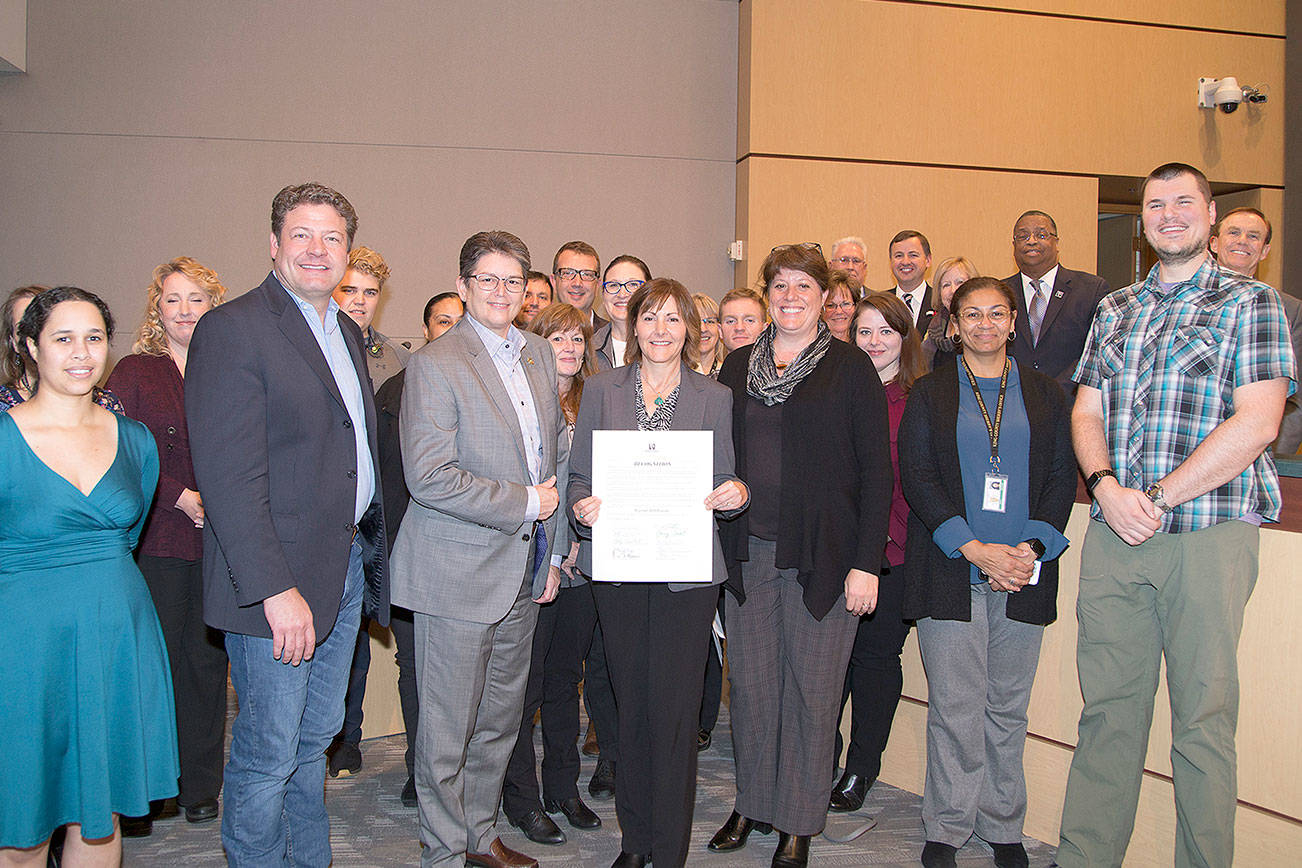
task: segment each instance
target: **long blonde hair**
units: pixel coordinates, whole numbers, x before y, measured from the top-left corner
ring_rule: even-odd
[[[701,328],[703,333],[706,327],[704,321],[708,315],[716,320],[716,338],[712,359],[701,358],[697,365],[697,371],[708,375],[713,371],[717,369],[728,352],[722,341],[719,305],[712,297],[702,293],[694,293],[692,298],[701,321]]]
[[[206,292],[214,308],[221,303],[226,290],[213,270],[186,256],[181,256],[159,265],[154,269],[152,281],[147,290],[147,301],[144,321],[140,327],[137,339],[132,348],[132,353],[162,356],[170,355],[165,332],[161,322],[160,308],[164,281],[173,274],[181,274],[192,281]]]

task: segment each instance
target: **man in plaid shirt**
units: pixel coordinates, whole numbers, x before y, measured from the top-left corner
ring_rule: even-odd
[[[1075,452],[1095,501],[1084,545],[1077,610],[1079,625],[1077,661],[1084,706],[1065,798],[1057,863],[1065,868],[1120,865],[1132,832],[1161,659],[1165,656],[1172,711],[1172,764],[1177,815],[1175,865],[1231,866],[1236,795],[1235,734],[1238,707],[1237,648],[1245,606],[1256,580],[1259,524],[1278,519],[1281,502],[1277,473],[1267,450],[1275,439],[1295,368],[1285,316],[1278,296],[1269,286],[1220,268],[1206,250],[1216,213],[1206,176],[1191,166],[1171,162],[1152,171],[1141,194],[1142,226],[1160,261],[1143,282],[1108,295],[1099,306],[1074,380],[1080,384],[1072,419]]]

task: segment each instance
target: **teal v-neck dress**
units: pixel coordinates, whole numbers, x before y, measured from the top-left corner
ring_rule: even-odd
[[[0,413],[0,605],[7,618],[0,644],[0,846],[36,846],[64,823],[81,822],[83,838],[97,838],[113,834],[112,814],[144,815],[151,800],[176,795],[179,770],[171,682],[163,638],[149,592],[132,557],[160,472],[155,443],[146,426],[134,420],[118,416],[118,449],[113,463],[88,496],[43,463],[30,448],[8,413]]]

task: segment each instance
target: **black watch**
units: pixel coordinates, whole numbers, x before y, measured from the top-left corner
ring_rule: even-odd
[[[1092,494],[1096,486],[1105,478],[1109,477],[1117,479],[1115,471],[1111,469],[1105,469],[1096,471],[1089,476],[1086,481],[1086,488],[1088,493]]]
[[[1029,539],[1022,541],[1032,549],[1036,556],[1037,560],[1041,559],[1045,556],[1046,549],[1043,543],[1037,538],[1029,538]]]

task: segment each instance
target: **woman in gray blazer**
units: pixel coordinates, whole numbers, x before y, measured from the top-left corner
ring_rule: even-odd
[[[732,398],[730,391],[692,369],[699,346],[700,322],[689,292],[677,281],[660,277],[637,289],[627,306],[631,338],[626,367],[596,375],[585,386],[573,442],[567,499],[580,543],[578,569],[595,580],[593,588],[618,709],[620,785],[616,791],[616,808],[623,834],[622,851],[611,868],[642,868],[654,850],[657,865],[682,866],[687,858],[695,791],[697,717],[701,700],[710,626],[726,571],[717,533],[713,541],[713,564],[709,583],[612,583],[592,574],[591,527],[599,518],[601,500],[591,494],[592,438],[594,430],[706,430],[714,432],[714,484],[703,504],[723,518],[738,514],[748,502],[749,490],[735,475],[731,428]]]

